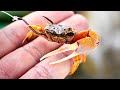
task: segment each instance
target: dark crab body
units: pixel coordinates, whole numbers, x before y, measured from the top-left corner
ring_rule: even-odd
[[[52,41],[60,43],[70,43],[70,42],[74,37],[76,33],[76,31],[72,28],[68,26],[63,25],[59,25],[54,24],[50,25],[49,25],[44,28],[44,29],[49,40]]]

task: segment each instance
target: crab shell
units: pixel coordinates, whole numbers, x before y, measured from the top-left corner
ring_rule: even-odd
[[[70,43],[74,37],[76,33],[75,29],[72,28],[68,26],[63,25],[59,25],[53,24],[54,25],[49,25],[44,28],[45,31],[49,41],[51,41],[59,43]]]

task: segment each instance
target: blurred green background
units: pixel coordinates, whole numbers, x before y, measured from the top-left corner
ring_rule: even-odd
[[[84,16],[87,18],[90,28],[96,31],[97,31],[100,36],[100,44],[97,49],[96,49],[92,52],[88,54],[86,63],[82,63],[79,67],[77,71],[72,75],[71,76],[67,76],[66,79],[110,79],[119,79],[120,77],[120,12],[118,11],[75,11],[75,12]],[[8,16],[2,13],[0,13],[0,28],[1,28],[7,25],[12,22],[11,18]],[[31,12],[32,11],[6,11],[13,15],[17,16],[21,16],[21,17]]]
[[[12,22],[12,18],[7,15],[3,14],[5,13],[0,12],[0,28],[1,28],[11,23]],[[31,12],[33,11],[5,11],[15,16],[20,16],[21,17],[25,15],[30,13]]]

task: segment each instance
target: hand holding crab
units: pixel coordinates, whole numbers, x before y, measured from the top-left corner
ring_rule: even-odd
[[[29,39],[30,41],[38,36],[39,36],[39,34],[29,32],[28,36],[25,38],[27,32],[32,29],[26,28],[26,24],[21,21],[18,21],[11,24],[6,27],[1,31],[0,32],[1,36],[0,37],[2,38],[0,41],[1,45],[0,54],[1,59],[0,62],[0,78],[64,78],[68,75],[69,71],[70,71],[71,75],[76,69],[76,68],[81,61],[79,58],[85,58],[81,60],[84,61],[86,56],[86,53],[82,53],[87,51],[84,50],[90,50],[96,47],[98,43],[99,40],[95,32],[91,30],[87,30],[88,26],[86,21],[83,16],[78,15],[74,15],[73,12],[35,12],[23,18],[30,23],[28,24],[35,23],[32,25],[29,25],[34,29],[39,31],[36,32],[42,33],[44,38],[40,37],[29,43],[28,43]],[[83,31],[79,33],[78,33],[74,30],[68,27],[63,27],[66,29],[65,30],[62,35],[62,38],[57,36],[62,32],[54,32],[58,34],[50,35],[51,31],[46,34],[46,33],[44,35],[45,29],[41,27],[40,26],[44,23],[40,21],[41,19],[42,18],[38,19],[40,17],[39,14],[43,15],[41,16],[46,16],[53,20],[54,24],[55,23],[61,22],[57,25],[61,25],[64,24],[67,26],[76,26],[76,28],[77,28],[81,27]],[[77,52],[70,55],[72,56],[66,58],[63,54],[58,55],[50,57],[47,57],[61,52],[68,51],[70,50],[73,52]],[[84,43],[87,46],[86,40],[90,42],[92,46],[84,48],[85,49],[80,49],[79,44],[85,46]],[[78,60],[73,64],[73,71],[70,70],[71,68],[71,61],[67,60],[67,59],[71,58],[74,57],[74,60]],[[53,61],[61,59],[62,58],[67,61],[62,63],[56,64],[55,65]],[[62,45],[58,43],[65,43],[70,44],[69,47],[66,47],[59,49],[56,49]],[[40,56],[42,60],[42,56],[47,59],[40,62],[39,63]],[[27,43],[29,44],[27,44],[21,47],[21,42]],[[82,54],[78,55],[79,51],[79,48]],[[50,26],[45,28],[46,29],[50,30]],[[52,61],[54,65],[50,65],[49,63],[52,63]],[[38,23],[40,25],[33,25]],[[85,38],[87,35],[89,39]],[[56,41],[54,42],[49,42],[51,41]],[[73,22],[75,23],[70,23]],[[57,26],[60,27],[62,26]],[[84,34],[79,34],[82,33]],[[30,37],[32,36],[33,38]]]
[[[45,25],[44,29],[43,27],[38,25],[29,25],[28,23],[28,26],[33,30],[29,32],[28,33],[26,37],[23,41],[23,45],[26,41],[27,42],[31,41],[32,37],[36,37],[40,35],[44,35],[45,38],[49,41],[60,43],[67,44],[68,44],[70,45],[62,48],[60,48],[49,53],[43,56],[40,60],[44,60],[43,59],[48,57],[51,56],[64,52],[68,51],[72,51],[74,52],[70,55],[58,61],[50,63],[50,64],[54,64],[62,62],[70,59],[73,58],[73,64],[71,70],[69,74],[71,75],[72,74],[76,71],[78,67],[81,62],[85,62],[86,60],[86,53],[90,52],[91,51],[97,47],[99,43],[99,37],[97,33],[95,31],[91,30],[84,30],[77,32],[74,28],[68,27],[70,26],[60,25],[54,24],[51,20],[44,16],[43,17],[45,18],[52,23],[49,26],[48,22],[46,27]]]

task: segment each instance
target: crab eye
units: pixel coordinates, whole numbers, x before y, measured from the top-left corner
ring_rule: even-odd
[[[75,34],[73,32],[70,32],[65,35],[72,36]]]

